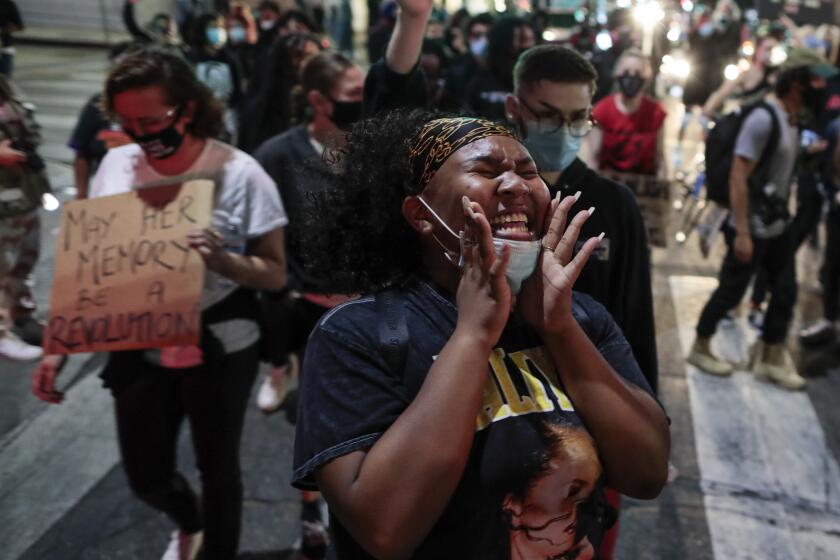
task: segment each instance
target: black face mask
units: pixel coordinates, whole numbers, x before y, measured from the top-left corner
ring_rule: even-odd
[[[641,90],[645,81],[642,77],[637,74],[622,74],[617,79],[619,88],[625,97],[632,98],[636,96]]]
[[[184,137],[176,128],[176,124],[180,118],[181,114],[181,108],[176,113],[171,124],[164,129],[154,133],[143,135],[137,135],[133,131],[126,129],[125,132],[134,142],[138,144],[148,157],[154,159],[165,159],[175,154],[183,143]]]
[[[333,111],[330,120],[339,128],[343,130],[349,130],[353,123],[360,120],[362,112],[362,101],[356,101],[351,102],[343,101],[338,101],[331,99],[333,106]]]

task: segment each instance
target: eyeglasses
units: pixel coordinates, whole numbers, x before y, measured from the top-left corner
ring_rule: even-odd
[[[144,133],[157,130],[163,127],[175,116],[180,113],[180,107],[174,107],[162,115],[157,117],[145,117],[137,119],[124,118],[120,115],[116,115],[116,121],[123,129],[138,130]],[[137,127],[130,127],[133,123]]]
[[[559,112],[553,110],[549,116],[544,111],[542,115],[531,107],[523,98],[517,97],[520,103],[526,107],[531,114],[535,117],[539,127],[542,131],[550,133],[559,132],[561,128],[566,128],[567,132],[573,137],[580,138],[588,134],[595,125],[595,121],[588,112],[586,116],[567,122]]]

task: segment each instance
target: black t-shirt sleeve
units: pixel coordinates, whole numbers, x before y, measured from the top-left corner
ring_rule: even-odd
[[[388,67],[383,58],[372,65],[365,80],[363,108],[363,113],[366,118],[381,112],[401,108],[425,108],[427,104],[425,77],[418,63],[409,74],[400,74],[395,72]]]
[[[358,450],[369,449],[410,404],[400,377],[391,373],[378,351],[376,340],[377,331],[375,306],[371,297],[340,306],[327,314],[313,331],[307,344],[301,383],[296,433],[292,485],[302,489],[315,489],[314,471],[334,459]]]

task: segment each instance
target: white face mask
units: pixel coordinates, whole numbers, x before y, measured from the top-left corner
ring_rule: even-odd
[[[523,241],[502,239],[493,237],[494,251],[497,257],[501,257],[503,247],[507,244],[510,248],[510,256],[506,276],[512,294],[517,295],[521,288],[522,282],[532,275],[536,268],[541,250],[541,240]],[[460,255],[449,249],[433,234],[435,241],[442,247],[445,258],[458,267],[462,267],[465,241],[464,230],[456,234],[420,195],[417,198],[442,226],[454,237],[459,240]]]

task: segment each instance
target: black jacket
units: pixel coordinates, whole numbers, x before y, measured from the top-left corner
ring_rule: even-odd
[[[549,185],[553,197],[559,190],[566,196],[581,190],[581,196],[572,209],[571,217],[577,212],[594,206],[596,210],[584,225],[579,237],[578,248],[589,238],[605,232],[605,237],[601,247],[592,256],[575,284],[575,289],[590,295],[606,307],[623,331],[641,369],[652,389],[657,392],[658,367],[650,267],[650,257],[644,223],[634,195],[628,187],[599,175],[577,158],[562,174],[555,185]]]

